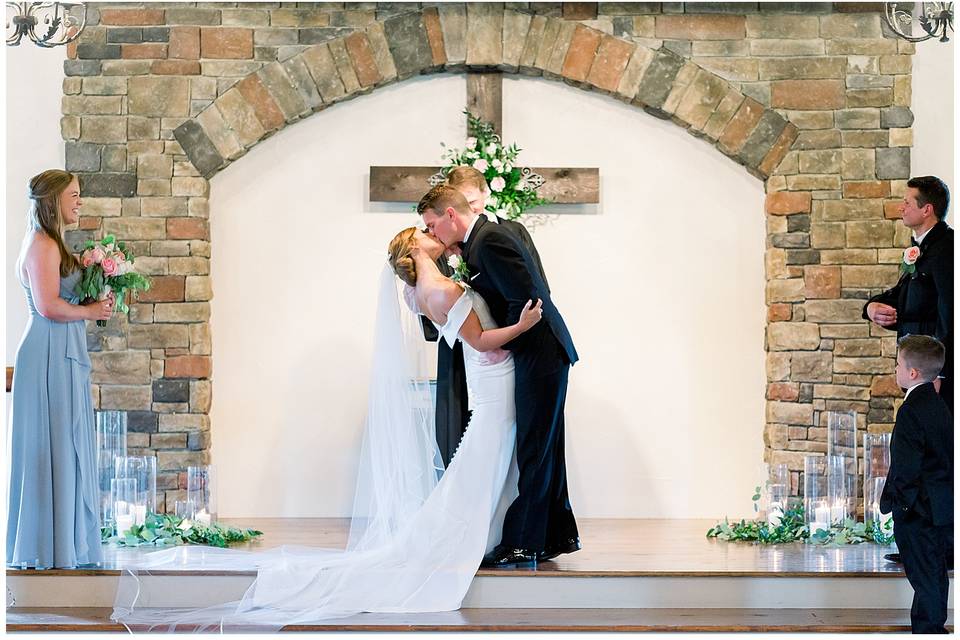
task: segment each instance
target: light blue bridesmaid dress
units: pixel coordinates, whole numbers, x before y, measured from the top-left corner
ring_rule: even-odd
[[[67,568],[100,563],[101,551],[96,456],[96,435],[91,393],[91,364],[87,351],[84,321],[58,322],[46,318],[38,312],[29,287],[24,284],[31,317],[17,351],[12,392],[13,402],[8,444],[9,476],[6,561],[8,566],[38,568]],[[60,297],[74,305],[80,301],[74,290],[82,271],[77,270],[60,281]]]

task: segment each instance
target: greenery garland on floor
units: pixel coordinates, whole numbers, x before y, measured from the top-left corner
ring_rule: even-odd
[[[895,541],[890,519],[883,523],[873,520],[867,523],[860,523],[848,518],[840,525],[832,525],[829,530],[820,530],[811,535],[805,522],[803,505],[799,504],[786,510],[783,514],[780,523],[774,526],[764,520],[742,520],[732,523],[726,518],[707,531],[707,537],[730,541],[748,541],[763,544],[780,544],[801,541],[819,545],[838,545],[871,542],[881,545],[889,545]],[[755,511],[758,511],[758,502],[760,498],[760,486],[753,497]]]
[[[134,525],[121,536],[112,536],[113,527],[101,527],[101,543],[114,543],[123,547],[176,545],[183,544],[194,544],[225,547],[231,544],[247,542],[264,534],[260,531],[253,529],[242,529],[215,523],[204,525],[173,515],[148,513],[143,525]]]

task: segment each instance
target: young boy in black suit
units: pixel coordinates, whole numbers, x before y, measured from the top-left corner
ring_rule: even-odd
[[[912,633],[946,633],[948,590],[947,559],[949,534],[953,524],[953,426],[951,413],[932,385],[944,364],[944,347],[936,338],[923,335],[909,335],[899,339],[896,369],[897,384],[906,391],[906,397],[897,414],[891,442],[891,463],[880,501],[881,513],[893,513],[895,536],[907,577],[915,593],[911,610]]]

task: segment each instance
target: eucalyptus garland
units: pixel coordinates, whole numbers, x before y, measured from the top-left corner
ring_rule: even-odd
[[[802,541],[812,544],[823,545],[832,545],[855,544],[870,542],[882,545],[889,545],[895,541],[890,519],[882,523],[875,520],[865,523],[857,522],[849,518],[845,519],[842,525],[833,525],[828,529],[819,530],[811,535],[805,521],[803,504],[799,504],[784,511],[779,523],[775,526],[764,520],[742,520],[732,523],[726,518],[707,531],[707,537],[730,541],[748,541],[763,544],[781,544]],[[758,486],[753,497],[755,511],[758,511],[758,502],[760,498],[760,489]]]
[[[182,544],[194,544],[214,546],[223,548],[231,544],[246,542],[264,534],[256,529],[242,529],[215,523],[204,525],[173,515],[148,513],[143,525],[134,525],[122,535],[116,536],[112,535],[113,527],[101,527],[101,543],[113,543],[124,547],[177,545]]]

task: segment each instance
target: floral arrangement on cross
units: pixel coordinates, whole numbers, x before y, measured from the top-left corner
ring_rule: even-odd
[[[486,209],[489,213],[515,221],[530,209],[550,202],[539,196],[536,190],[544,183],[543,178],[527,168],[518,167],[516,160],[521,150],[515,143],[505,147],[491,123],[482,120],[465,110],[468,121],[468,137],[463,149],[451,148],[443,153],[444,166],[431,180],[431,184],[438,184],[443,181],[450,170],[457,166],[471,166],[483,173],[488,185],[490,195],[487,200]],[[441,147],[447,148],[442,141]]]

